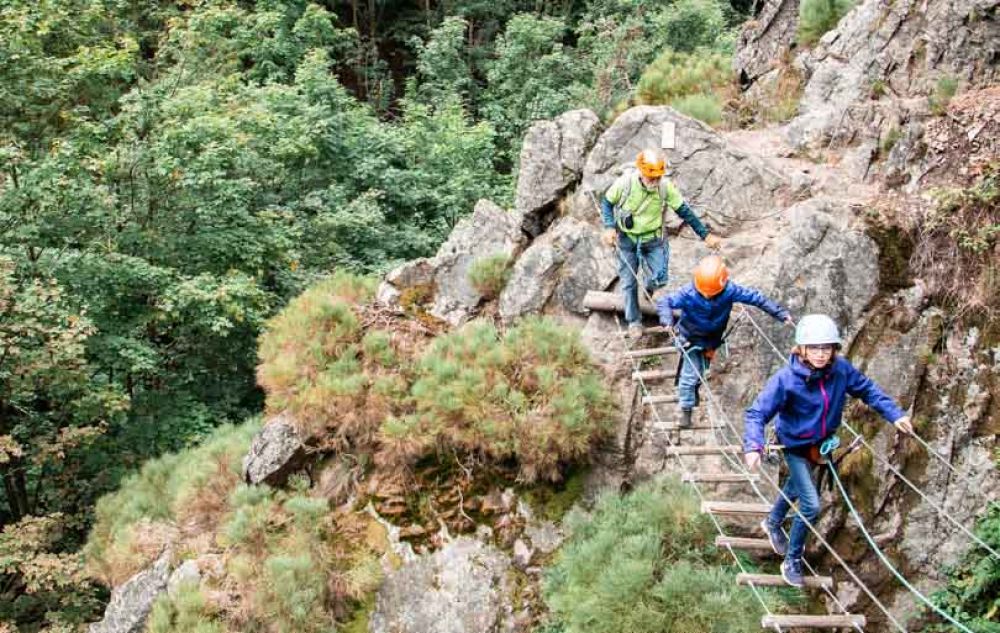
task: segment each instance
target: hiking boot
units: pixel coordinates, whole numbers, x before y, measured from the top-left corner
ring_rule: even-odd
[[[804,586],[804,580],[802,570],[802,559],[785,558],[781,566],[781,574],[786,583],[792,586],[800,588]]]
[[[629,323],[627,330],[627,337],[632,340],[635,340],[641,337],[643,333],[643,326],[639,323]]]
[[[692,427],[692,418],[693,410],[685,408],[681,410],[680,428],[684,429],[688,429]]]
[[[767,517],[760,524],[765,533],[774,552],[783,557],[787,554],[788,540],[784,532],[781,530],[780,525],[772,528]]]

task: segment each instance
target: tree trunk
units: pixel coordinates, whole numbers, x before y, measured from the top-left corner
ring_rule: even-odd
[[[7,502],[13,522],[17,522],[29,513],[28,493],[24,473],[24,467],[22,458],[12,458],[7,463],[0,465],[0,476],[3,480]]]

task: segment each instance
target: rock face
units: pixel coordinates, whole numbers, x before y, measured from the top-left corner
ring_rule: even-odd
[[[138,573],[113,591],[110,602],[105,611],[104,619],[89,626],[89,633],[139,633],[144,630],[146,620],[156,599],[167,589],[170,572],[170,554],[166,551],[151,567]]]
[[[599,214],[585,192],[591,191],[601,194],[623,170],[633,165],[638,152],[647,147],[660,147],[663,124],[669,122],[675,123],[675,149],[666,151],[672,177],[686,200],[712,227],[725,233],[734,230],[742,220],[750,219],[771,211],[789,185],[783,177],[759,160],[728,145],[720,135],[706,125],[680,114],[668,107],[641,106],[626,110],[600,138],[587,158],[580,190],[571,202],[573,215],[595,223],[599,223]],[[681,221],[673,214],[667,214],[669,220],[675,228]]]
[[[452,541],[434,553],[410,562],[388,576],[379,590],[369,629],[372,633],[499,633],[512,630],[513,623],[510,588],[506,586],[510,561],[502,552],[475,539],[463,537]]]
[[[550,121],[539,121],[532,125],[524,138],[520,158],[515,209],[523,216],[522,229],[532,237],[538,236],[547,228],[555,214],[555,205],[566,189],[579,180],[587,154],[596,140],[601,128],[598,116],[589,110],[581,109],[567,112]]]
[[[608,287],[617,277],[617,266],[612,251],[600,244],[598,230],[593,226],[571,217],[561,219],[539,238],[523,253],[514,266],[511,277],[500,297],[499,310],[501,316],[506,322],[526,314],[542,312],[548,305],[560,312],[583,315],[587,312],[582,305],[583,296],[589,290]]]
[[[885,0],[864,0],[843,18],[838,26],[824,36],[813,51],[797,60],[809,76],[800,106],[801,115],[791,122],[788,131],[790,141],[799,146],[815,143],[840,132],[866,127],[882,105],[872,99],[874,86],[878,83],[880,91],[893,98],[923,96],[931,93],[940,78],[949,77],[973,86],[985,86],[996,82],[1000,74],[996,59],[1000,44],[1000,22],[990,16],[996,9],[998,0],[905,0],[889,2]]]
[[[739,76],[741,85],[744,89],[772,70],[777,60],[781,59],[795,42],[798,20],[798,2],[793,0],[766,0],[758,6],[757,14],[744,26],[739,35],[733,61],[733,69]]]
[[[290,415],[286,412],[269,420],[254,438],[248,453],[243,459],[243,477],[246,482],[252,484],[264,483],[273,486],[279,486],[285,483],[290,475],[304,466],[306,461],[305,447]]]
[[[421,289],[432,296],[428,300],[430,313],[454,325],[460,324],[472,316],[483,299],[482,294],[471,285],[469,278],[470,267],[479,259],[501,254],[514,258],[522,248],[526,238],[521,229],[522,218],[520,214],[507,212],[488,200],[479,200],[471,216],[464,218],[456,225],[448,239],[433,259],[420,259],[404,264],[387,275],[377,291],[377,301],[390,306],[399,306],[404,291]]]

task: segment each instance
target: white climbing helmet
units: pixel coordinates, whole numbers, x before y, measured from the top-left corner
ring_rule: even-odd
[[[810,314],[802,317],[797,324],[794,342],[798,345],[813,345],[834,344],[838,346],[842,343],[837,325],[829,316],[822,314]]]

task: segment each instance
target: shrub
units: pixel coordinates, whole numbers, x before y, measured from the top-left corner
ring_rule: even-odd
[[[686,96],[677,100],[672,104],[674,108],[686,115],[699,120],[709,125],[716,125],[722,121],[722,105],[718,97],[713,94],[698,94]]]
[[[714,48],[722,37],[725,27],[725,18],[723,14],[723,5],[715,0],[678,0],[651,15],[655,30],[662,41],[668,42],[675,50],[690,53],[700,48]]]
[[[572,534],[544,578],[543,595],[555,622],[553,628],[568,633],[693,633],[758,631],[762,609],[749,590],[735,585],[734,570],[719,566],[724,560],[721,553],[710,545],[714,532],[710,519],[699,513],[698,499],[674,478],[647,483],[628,495],[607,494],[599,499],[592,514],[571,513],[567,520]]]
[[[614,408],[612,399],[575,333],[547,319],[526,319],[502,338],[491,324],[475,321],[452,333],[439,337],[418,361],[410,394],[411,413],[388,420],[381,428],[382,449],[379,458],[382,463],[412,463],[439,447],[496,460],[517,459],[520,475],[526,482],[541,479],[560,480],[562,464],[581,461],[589,452],[595,440],[611,427]]]
[[[910,267],[914,275],[926,280],[930,296],[962,318],[971,318],[985,327],[987,336],[995,333],[996,321],[1000,314],[1000,268],[995,257],[989,256],[1000,242],[1000,161],[987,166],[970,187],[941,188],[930,191],[935,204],[924,211],[923,217],[916,224],[915,246],[910,259]]]
[[[179,585],[172,595],[163,594],[155,603],[150,613],[147,628],[148,633],[225,633],[226,629],[221,623],[213,620],[216,610],[208,602],[196,582],[184,582]]]
[[[370,391],[373,375],[397,362],[391,348],[392,337],[386,332],[364,331],[359,309],[372,298],[373,281],[345,274],[337,274],[317,284],[289,303],[283,311],[269,321],[260,341],[258,381],[267,393],[267,408],[271,413],[290,412],[304,434],[311,437],[326,436],[331,444],[362,442],[371,434],[391,407],[391,400]]]
[[[853,0],[802,0],[799,6],[799,16],[798,39],[801,44],[808,45],[815,43],[827,32],[835,27],[843,16],[853,7]]]
[[[934,115],[941,116],[945,113],[952,98],[956,94],[958,86],[958,82],[954,77],[945,76],[938,79],[933,92],[928,98],[929,106]]]
[[[498,253],[474,261],[468,271],[468,279],[471,284],[486,300],[497,298],[509,279],[512,260],[510,256],[504,253]]]
[[[202,531],[214,526],[226,508],[226,496],[240,475],[242,458],[248,450],[251,438],[260,428],[259,418],[237,426],[229,425],[218,428],[201,446],[146,462],[140,472],[126,479],[119,490],[100,499],[96,507],[96,519],[84,551],[89,573],[110,586],[116,586],[150,563],[158,555],[163,540],[171,538],[172,524],[182,517]],[[143,540],[155,541],[144,547]]]
[[[995,616],[1000,610],[1000,563],[987,552],[978,546],[974,546],[958,565],[947,571],[948,583],[946,587],[932,596],[932,600],[940,607],[974,631],[985,633],[1000,633],[1000,624]],[[994,504],[979,521],[976,529],[977,535],[993,548],[1000,548],[1000,507]],[[934,633],[944,633],[955,628],[941,624],[929,628]]]
[[[636,99],[640,104],[655,105],[667,104],[672,105],[679,99],[690,95],[701,94],[720,94],[733,87],[733,75],[730,64],[731,57],[721,53],[702,50],[695,53],[686,53],[665,49],[644,71],[637,84]]]

